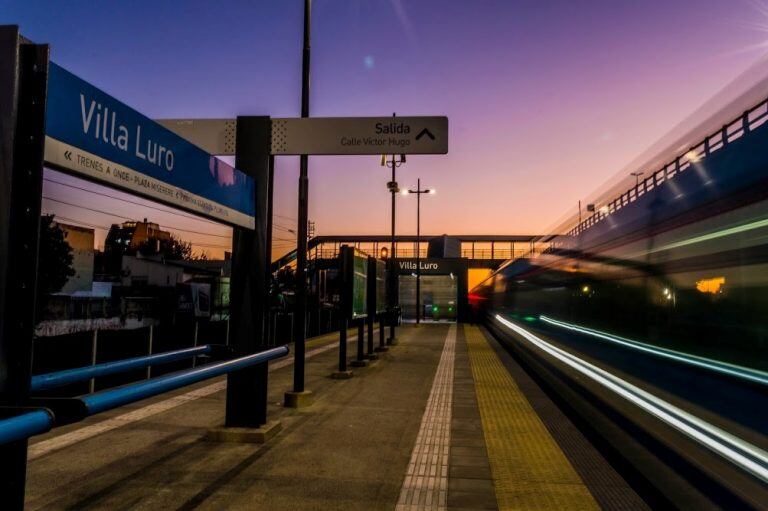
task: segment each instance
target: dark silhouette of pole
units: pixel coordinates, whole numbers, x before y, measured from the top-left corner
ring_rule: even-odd
[[[389,297],[390,309],[390,334],[389,343],[395,342],[395,333],[396,315],[395,311],[397,303],[397,297],[393,295],[396,288],[396,281],[397,275],[395,263],[396,255],[396,194],[399,190],[396,180],[396,168],[405,163],[406,161],[405,155],[401,155],[399,162],[396,155],[393,153],[391,161],[386,161],[386,155],[382,155],[382,166],[391,167],[392,171],[391,180],[388,184],[388,188],[391,194],[391,252],[389,256],[390,260],[390,286],[391,296]],[[394,119],[397,113],[393,113]]]
[[[305,388],[305,349],[307,294],[308,206],[308,155],[300,155],[300,169],[298,203],[297,248],[296,283],[296,312],[294,320],[296,324],[294,331],[294,392],[303,392]],[[311,0],[304,0],[304,20],[303,41],[301,118],[309,117],[310,69],[310,32]]]
[[[420,295],[420,278],[421,274],[420,267],[420,198],[421,194],[420,181],[420,177],[417,181],[417,241],[416,250],[417,272],[416,288],[417,324],[420,324],[420,320],[422,315],[422,311]]]
[[[435,194],[435,189],[421,189],[420,184],[420,177],[417,181],[417,190],[406,190],[406,194],[417,194],[417,230],[416,253],[416,323],[419,324],[423,313],[421,305],[420,292],[420,275],[421,277],[420,264],[420,196],[426,193]]]

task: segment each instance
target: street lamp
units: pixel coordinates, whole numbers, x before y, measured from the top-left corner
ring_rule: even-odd
[[[395,195],[399,190],[398,184],[396,180],[396,169],[401,165],[406,163],[406,155],[400,155],[399,161],[396,154],[391,155],[391,160],[387,160],[387,155],[382,154],[381,159],[381,166],[385,166],[392,169],[392,174],[391,181],[387,183],[387,187],[391,195],[391,240],[390,287],[391,295],[389,300],[390,304],[390,344],[395,342],[395,324],[396,320],[395,313],[396,299],[393,292],[395,288],[394,281],[396,277],[395,264],[394,260],[396,259],[395,223],[396,219]],[[397,116],[394,112],[393,118]]]
[[[420,179],[417,179],[417,186],[416,190],[403,190],[403,195],[416,194],[417,196],[417,217],[416,268],[416,323],[419,324],[422,315],[420,295],[420,214],[420,196],[423,194],[436,194],[436,189],[421,189],[420,184]]]
[[[641,171],[638,172],[631,172],[630,175],[634,176],[636,179],[636,189],[638,185],[639,187],[639,178],[645,173]]]

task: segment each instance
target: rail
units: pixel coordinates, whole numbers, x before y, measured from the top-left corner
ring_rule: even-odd
[[[117,388],[94,393],[80,398],[87,410],[87,415],[91,415],[105,411],[202,381],[282,357],[288,354],[289,350],[287,346],[282,346],[253,354],[226,361],[205,365],[194,369],[182,371]]]
[[[44,409],[38,409],[27,411],[15,416],[10,417],[0,420],[0,445],[28,438],[31,436],[44,433],[50,430],[54,423],[54,417],[50,412]]]
[[[0,411],[22,411],[17,415],[0,420],[0,445],[46,432],[54,427],[81,420],[86,417],[209,379],[267,362],[287,355],[289,351],[287,345],[236,358],[177,372],[124,386],[70,399],[64,398],[49,399],[37,397],[33,402],[42,406],[28,411],[23,408],[0,407]],[[212,352],[215,346],[207,345],[198,347],[158,354],[41,375],[35,383],[35,390],[41,390],[91,378],[125,371],[158,363],[165,363]]]
[[[139,369],[186,359],[201,355],[209,354],[214,350],[210,344],[196,347],[121,360],[38,375],[32,377],[30,391],[35,392],[45,390],[77,382],[89,380],[93,378],[106,376],[135,369]]]
[[[757,105],[747,110],[734,120],[724,125],[701,141],[660,168],[622,194],[596,209],[595,213],[578,224],[567,233],[570,236],[576,236],[595,225],[612,213],[635,201],[643,195],[676,175],[689,169],[692,165],[736,140],[768,121],[768,98]]]

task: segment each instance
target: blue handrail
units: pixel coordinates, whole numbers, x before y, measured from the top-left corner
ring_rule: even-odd
[[[80,400],[86,405],[87,415],[92,415],[189,385],[211,378],[242,369],[287,355],[289,351],[287,346],[282,346],[239,358],[205,365],[198,368],[182,371],[117,388],[107,390],[84,396]]]
[[[92,378],[110,375],[134,369],[146,368],[150,366],[168,363],[210,353],[213,348],[209,345],[201,346],[116,361],[103,363],[90,366],[76,368],[33,376],[31,383],[31,392],[50,389],[72,383],[88,380]]]
[[[0,444],[3,444],[27,438],[31,436],[49,431],[53,427],[54,418],[47,410],[39,409],[23,413],[17,416],[3,419],[0,420]]]

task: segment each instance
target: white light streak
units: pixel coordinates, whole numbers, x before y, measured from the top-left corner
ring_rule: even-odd
[[[564,363],[599,384],[634,404],[709,449],[718,454],[739,468],[753,475],[764,482],[768,482],[768,453],[757,447],[647,392],[632,384],[545,341],[521,327],[503,318],[498,314],[494,317],[502,324],[524,338],[536,347]]]

